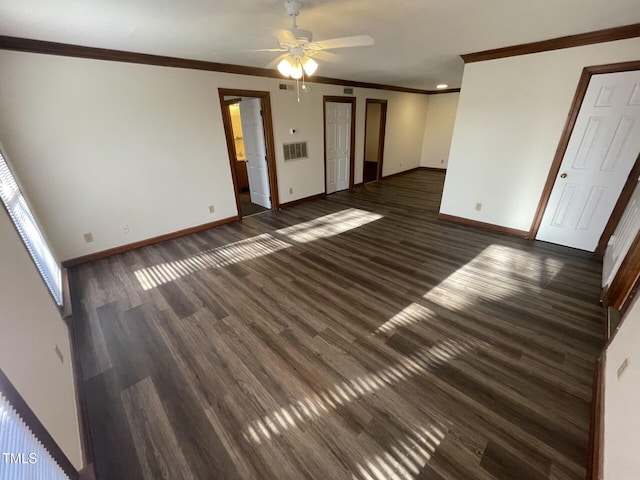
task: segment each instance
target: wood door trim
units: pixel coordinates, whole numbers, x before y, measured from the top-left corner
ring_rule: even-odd
[[[605,307],[611,306],[619,310],[624,314],[629,306],[637,291],[640,284],[640,232],[638,232],[635,237],[627,253],[609,286],[604,294],[603,303]]]
[[[601,473],[603,465],[604,416],[604,394],[605,354],[603,353],[598,358],[595,364],[594,373],[590,414],[589,442],[587,455],[588,459],[586,480],[597,480],[601,478]]]
[[[220,88],[218,90],[222,113],[223,123],[228,152],[237,209],[240,220],[242,216],[238,191],[238,181],[235,162],[236,162],[235,144],[233,136],[230,114],[225,104],[225,96],[258,98],[261,100],[262,120],[263,126],[267,160],[272,211],[280,209],[277,176],[274,135],[270,97],[270,93],[266,91],[260,91],[236,89]]]
[[[592,76],[600,74],[625,72],[635,70],[640,70],[640,61],[633,61],[619,63],[586,67],[583,69],[568,115],[567,120],[564,127],[545,183],[531,227],[528,234],[528,238],[535,239],[537,235],[546,209],[570,139],[590,81]]]
[[[599,254],[604,255],[606,248],[611,237],[615,231],[626,208],[638,184],[638,180],[640,177],[640,154],[639,154],[618,199],[607,224],[602,234],[595,252]]]
[[[349,161],[350,165],[349,180],[349,189],[354,189],[355,149],[355,131],[356,123],[355,119],[356,115],[356,97],[344,96],[329,96],[325,95],[323,98],[323,146],[324,168],[324,193],[327,194],[326,173],[327,160],[326,151],[326,105],[328,102],[335,103],[350,103],[351,105],[350,147],[350,157]]]
[[[79,473],[62,450],[18,391],[4,372],[0,368],[0,390],[4,395],[27,426],[35,436],[39,440],[61,469],[67,474],[70,479],[75,480],[79,480]]]
[[[581,46],[626,39],[640,36],[640,23],[634,24],[561,37],[535,42],[500,48],[460,55],[465,63],[470,63],[542,52]]]
[[[367,98],[365,105],[365,121],[364,144],[366,150],[367,142],[367,127],[369,104],[381,104],[380,118],[380,122],[378,136],[377,175],[376,180],[383,180],[383,174],[384,148],[386,129],[386,121],[388,100],[384,99],[373,99]],[[363,175],[364,173],[364,157],[363,159]]]

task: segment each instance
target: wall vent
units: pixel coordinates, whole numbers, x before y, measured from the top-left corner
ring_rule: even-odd
[[[300,159],[304,158],[308,158],[307,149],[307,143],[306,141],[300,142],[283,144],[284,161]]]
[[[344,88],[343,93],[344,91],[344,94],[352,95],[354,91],[354,89],[352,88]]]
[[[280,84],[279,85],[279,89],[282,90],[294,90],[294,88],[295,88],[293,84],[288,84],[282,83]]]

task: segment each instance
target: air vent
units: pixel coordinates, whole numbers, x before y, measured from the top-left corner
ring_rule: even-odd
[[[344,88],[344,91],[343,89],[344,94],[347,94],[352,95],[354,91],[354,89],[352,88]]]
[[[308,158],[307,149],[307,141],[302,142],[283,144],[284,161],[306,158]]]
[[[282,90],[294,90],[294,88],[295,88],[293,84],[288,84],[282,83],[280,84],[279,85],[279,89]]]

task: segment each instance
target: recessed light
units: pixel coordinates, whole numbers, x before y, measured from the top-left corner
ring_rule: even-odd
[[[448,85],[446,84],[439,84],[435,87],[438,89],[444,89],[448,88]]]

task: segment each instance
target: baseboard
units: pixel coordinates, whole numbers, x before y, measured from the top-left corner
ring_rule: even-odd
[[[146,246],[185,236],[190,234],[199,232],[240,220],[238,215],[231,217],[170,233],[135,242],[106,250],[79,257],[66,260],[61,263],[64,268],[71,268],[86,263],[102,259]]]
[[[292,207],[309,201],[318,200],[326,197],[326,193],[322,193],[306,197],[288,202],[282,203],[280,205],[280,209],[284,209]]]
[[[364,186],[364,182],[362,182],[354,184],[354,188],[360,188]]]
[[[438,220],[449,222],[495,232],[508,235],[515,236],[521,238],[528,238],[530,232],[497,225],[460,217],[440,213],[437,217]]]
[[[410,173],[419,170],[420,167],[415,167],[408,170],[407,170],[384,176],[381,177],[381,180],[386,180],[392,178]]]
[[[79,480],[96,480],[97,476],[95,470],[94,464],[92,464],[85,466],[79,473]]]
[[[603,353],[597,360],[595,364],[591,406],[590,413],[590,422],[589,439],[587,459],[587,480],[599,480],[602,478],[603,456],[604,414],[604,382],[605,354]]]
[[[430,171],[439,172],[446,172],[447,169],[445,168],[427,167],[421,166],[417,168],[420,170]]]

